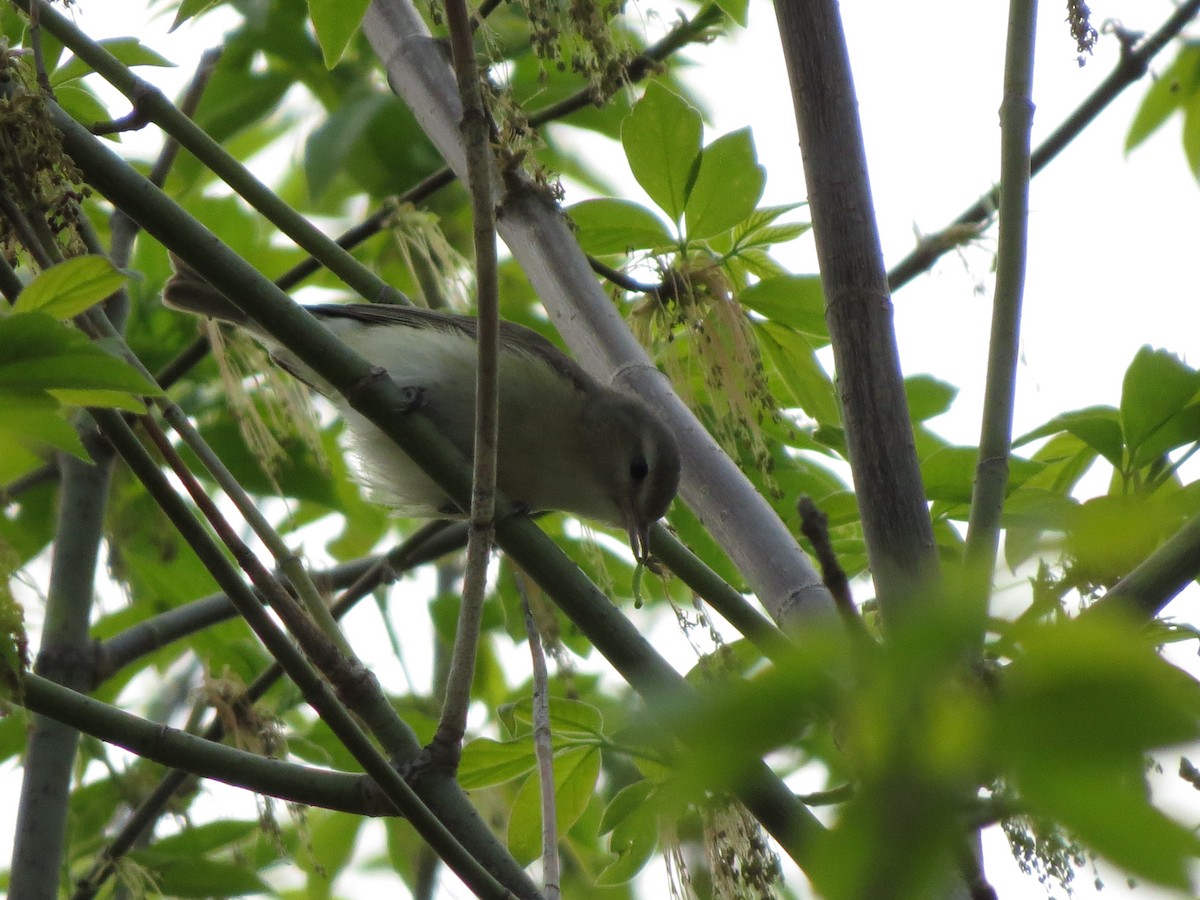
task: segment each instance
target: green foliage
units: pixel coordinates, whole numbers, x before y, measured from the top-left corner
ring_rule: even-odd
[[[1175,112],[1181,112],[1183,119],[1183,149],[1194,175],[1200,180],[1200,45],[1193,41],[1183,41],[1175,60],[1152,81],[1128,131],[1125,146],[1127,152],[1133,150],[1164,124]]]
[[[117,359],[79,333],[40,310],[0,316],[0,480],[8,481],[39,465],[43,454],[54,448],[84,459],[90,459],[74,428],[66,419],[70,405],[87,405],[141,411],[143,407],[136,395],[155,393],[155,388],[123,360]],[[43,291],[39,302],[57,308],[59,301]]]
[[[368,5],[368,0],[355,0],[349,4],[340,0],[308,0],[309,14],[320,45],[326,66],[331,69],[340,61],[351,40],[357,32]]]
[[[95,256],[83,256],[67,260],[42,272],[22,290],[12,308],[15,313],[39,311],[56,318],[65,319],[79,314],[105,299],[125,284],[125,276],[118,272],[106,258]]]
[[[821,897],[935,897],[958,865],[965,833],[997,818],[1063,882],[1089,852],[1150,883],[1186,890],[1197,837],[1154,805],[1145,779],[1148,756],[1200,738],[1197,684],[1162,659],[1159,644],[1196,639],[1187,627],[1138,629],[1098,617],[1066,622],[1068,605],[1127,575],[1200,510],[1200,488],[1182,483],[1178,467],[1200,447],[1200,374],[1169,353],[1144,347],[1129,365],[1119,403],[1062,413],[1018,440],[1004,512],[1006,562],[1040,561],[1029,608],[1016,623],[993,622],[983,664],[951,583],[921,599],[921,614],[870,647],[838,631],[805,635],[795,653],[768,665],[744,640],[716,650],[688,672],[691,699],[642,705],[594,673],[594,650],[579,629],[535,591],[531,602],[557,672],[550,681],[553,766],[565,896],[632,898],[631,882],[656,855],[681,844],[680,858],[701,859],[712,815],[767,759],[784,776],[825,772],[824,788],[853,788],[803,860]],[[617,303],[702,418],[788,525],[798,528],[795,498],[813,496],[828,516],[831,544],[849,576],[869,567],[858,502],[849,482],[842,405],[822,353],[830,343],[820,277],[788,271],[772,249],[806,235],[808,224],[790,220],[802,203],[761,206],[765,176],[748,129],[706,138],[702,108],[668,72],[575,113],[570,123],[617,142],[651,206],[607,195],[570,208],[582,247],[658,288]],[[332,230],[440,168],[441,160],[409,111],[386,89],[357,26],[366,3],[278,1],[229,4],[239,13],[194,119],[237,157],[287,158],[270,177],[284,199]],[[57,450],[84,455],[76,405],[142,410],[138,397],[155,389],[118,358],[63,322],[123,287],[130,297],[127,342],[153,371],[166,366],[197,337],[194,323],[162,308],[158,295],[169,268],[161,245],[142,236],[132,254],[130,280],[99,257],[76,257],[33,278],[0,323],[0,484],[30,471]],[[324,417],[315,442],[302,441],[284,412],[277,459],[254,449],[229,415],[230,387],[206,359],[171,394],[287,540],[338,563],[358,560],[416,529],[363,499],[344,460],[341,425]],[[343,894],[366,832],[363,817],[315,809],[289,825],[200,816],[193,791],[176,797],[174,813],[197,821],[142,845],[121,863],[127,885],[183,898],[277,892],[264,878],[286,856],[314,898]],[[526,640],[519,597],[505,559],[486,610],[473,688],[473,725],[457,779],[521,865],[540,854],[543,827],[528,683],[512,684],[511,655]],[[508,83],[494,99],[503,141],[521,131],[520,112],[602,86],[643,39],[603,9],[589,34],[577,29],[583,9],[503,5],[489,17],[484,47]],[[89,635],[103,652],[218,589],[211,575],[127,470],[118,466],[107,502],[105,565],[123,600],[92,615]],[[141,684],[159,685],[165,720],[193,698],[170,695],[177,673],[202,670],[211,682],[249,684],[271,661],[242,620],[216,618],[184,639],[149,647],[95,689],[97,700],[133,708]],[[929,374],[904,383],[941,556],[956,566],[975,472],[975,448],[948,445],[929,424],[953,405],[957,388]],[[158,772],[85,738],[70,802],[68,870],[83,873]],[[379,235],[353,248],[359,259],[413,295],[448,296],[471,251],[467,195],[455,187],[430,198],[420,212],[459,256],[442,271],[429,256],[414,263],[412,220],[395,213]],[[634,568],[622,546],[589,539],[564,515],[538,520],[577,565],[643,628],[665,613],[694,641],[708,623],[689,611],[696,598],[678,579],[645,573],[646,608],[633,611]],[[164,190],[245,258],[275,277],[302,258],[186,152],[168,174]],[[1197,48],[1189,43],[1149,92],[1129,134],[1130,150],[1180,110],[1186,151],[1198,171]],[[417,602],[425,604],[439,640],[452,638],[460,604],[453,592],[423,599],[424,581],[410,578],[376,594],[383,625],[352,618],[348,633],[385,632],[399,667]],[[292,758],[352,772],[359,764],[287,684],[264,701],[284,726]],[[53,538],[57,501],[51,485],[24,491],[0,519],[5,574],[41,554]],[[43,29],[43,55],[59,100],[81,122],[111,119],[84,66]],[[608,169],[574,154],[553,129],[513,154],[607,194]],[[434,735],[438,697],[417,671],[411,681],[387,680],[388,700],[420,743]],[[387,818],[385,853],[372,861],[413,889],[430,854],[408,823]],[[745,580],[689,508],[675,509],[670,522],[683,541],[738,590]],[[555,337],[526,279],[508,259],[502,269],[503,315]],[[21,609],[7,588],[0,590],[0,669],[9,674],[27,667]],[[0,760],[26,752],[28,722],[20,712],[0,720]],[[169,62],[132,37],[104,44],[128,66],[166,66]],[[1107,496],[1076,497],[1081,478],[1099,462],[1114,470]],[[219,5],[211,0],[174,3],[176,26]],[[269,411],[273,389],[240,378],[256,411]],[[85,208],[101,239],[110,237],[105,211],[93,198]],[[8,8],[2,26],[14,47],[28,30]],[[345,292],[333,275],[319,272],[306,285]],[[732,20],[745,21],[745,0],[720,0]]]

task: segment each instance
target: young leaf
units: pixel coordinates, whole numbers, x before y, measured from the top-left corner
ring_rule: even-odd
[[[1121,399],[1121,420],[1127,452],[1132,456],[1161,427],[1184,408],[1200,392],[1200,374],[1183,363],[1172,353],[1143,346],[1138,352],[1125,373]]]
[[[491,785],[503,783],[525,775],[532,770],[535,764],[532,741],[528,738],[505,742],[499,742],[485,737],[468,742],[463,748],[458,775],[459,782],[464,789],[471,790]]]
[[[689,240],[701,240],[726,231],[749,217],[762,196],[766,178],[765,168],[758,164],[751,131],[747,128],[720,137],[703,149],[697,174],[686,201],[686,232]]]
[[[600,771],[601,755],[596,747],[578,747],[554,755],[555,812],[557,833],[561,835],[568,831],[585,811],[595,790]],[[508,835],[508,849],[519,862],[526,864],[540,855],[542,847],[541,785],[537,774],[532,774],[522,785],[515,800],[509,822]]]
[[[771,321],[787,326],[808,336],[817,338],[821,346],[828,343],[829,336],[825,319],[824,299],[820,278],[816,276],[787,275],[763,280],[750,286],[741,292],[738,298],[742,306],[764,316]]]
[[[1127,134],[1124,150],[1129,153],[1160,127],[1175,110],[1190,105],[1200,87],[1200,43],[1183,43],[1179,54],[1161,75],[1152,81],[1139,107]]]
[[[30,312],[39,310],[56,318],[64,319],[73,317],[110,296],[125,283],[126,276],[114,268],[109,260],[103,256],[89,255],[69,259],[41,272],[22,291],[13,307],[14,312]]]
[[[687,199],[690,179],[694,163],[701,150],[702,124],[700,113],[682,98],[657,82],[651,82],[645,93],[622,124],[621,139],[631,170],[640,185],[673,222],[679,222]]]
[[[135,37],[120,37],[97,42],[119,61],[128,67],[140,66],[175,67],[175,64],[143,44]],[[68,82],[82,77],[94,71],[91,66],[78,57],[73,56],[68,59],[51,74],[51,84],[57,93],[58,88]]]
[[[1013,447],[1016,448],[1039,438],[1064,432],[1071,434],[1095,450],[1119,470],[1123,465],[1124,439],[1118,410],[1107,406],[1095,406],[1062,414],[1013,441]]]
[[[357,32],[370,0],[309,0],[309,10],[313,27],[321,48],[326,68],[331,69],[339,62],[353,36]]]
[[[649,210],[639,204],[629,201],[605,198],[583,201],[566,210],[578,228],[577,236],[582,249],[595,255],[623,254],[636,250],[655,250],[675,243],[666,226]]]

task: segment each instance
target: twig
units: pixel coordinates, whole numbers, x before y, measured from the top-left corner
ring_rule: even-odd
[[[1187,0],[1174,11],[1154,34],[1142,41],[1134,49],[1132,36],[1118,31],[1122,46],[1121,57],[1113,71],[1031,154],[1030,167],[1031,176],[1036,176],[1067,146],[1086,129],[1113,100],[1148,71],[1150,60],[1168,44],[1200,11],[1200,0]],[[922,242],[917,248],[893,267],[888,274],[889,290],[895,292],[933,264],[944,253],[958,243]],[[957,228],[963,226],[978,228],[989,219],[995,210],[999,199],[996,189],[992,189],[982,195],[940,233],[955,233]]]
[[[650,548],[655,558],[660,560],[694,592],[753,644],[767,658],[781,663],[796,650],[796,645],[768,618],[751,605],[742,594],[726,582],[660,523],[652,525]]]
[[[853,600],[848,578],[837,557],[830,540],[827,517],[808,496],[804,496],[796,503],[801,520],[801,530],[812,546],[823,574],[825,584],[833,597],[836,608],[850,632],[873,644],[872,639]]]
[[[491,129],[484,105],[466,0],[445,0],[453,63],[463,112],[461,127],[467,162],[467,179],[472,204],[478,311],[472,491],[466,565],[461,605],[443,708],[430,750],[438,763],[451,763],[456,768],[465,729],[480,634],[488,564],[494,534],[499,394],[499,305],[493,184],[494,162],[490,146]],[[507,440],[520,440],[522,435],[507,435]]]
[[[999,539],[1000,519],[1008,484],[1009,455],[1014,411],[1021,314],[1027,254],[1031,131],[1034,105],[1032,99],[1036,7],[1036,0],[1012,0],[1010,5],[1001,118],[1001,192],[997,271],[979,448],[966,537],[965,560],[968,570],[970,612],[982,637]]]
[[[658,294],[663,285],[652,285],[641,283],[619,270],[612,268],[596,258],[589,255],[587,259],[590,267],[595,272],[624,290],[634,293],[644,294],[653,296]]]
[[[514,572],[514,580],[520,596],[532,662],[532,709],[534,753],[537,761],[541,793],[543,882],[547,900],[558,900],[561,889],[561,870],[558,846],[552,735],[550,720],[548,674],[540,637],[532,612],[524,579],[519,572]]]

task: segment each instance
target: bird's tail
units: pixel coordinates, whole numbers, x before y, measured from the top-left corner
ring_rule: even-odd
[[[173,273],[164,286],[162,293],[163,302],[167,307],[197,315],[210,317],[240,325],[246,325],[249,319],[243,312],[174,253],[169,253]]]

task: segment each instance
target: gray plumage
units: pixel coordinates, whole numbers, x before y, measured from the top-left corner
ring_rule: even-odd
[[[500,322],[498,488],[530,511],[559,510],[625,528],[636,556],[646,557],[649,525],[664,515],[678,487],[680,460],[675,439],[663,423],[639,400],[600,384],[540,334],[514,323]],[[473,445],[477,322],[475,318],[410,307],[372,304],[325,304],[306,308],[364,358],[385,368],[400,386],[421,389],[422,411],[469,459]],[[455,509],[443,492],[391,441],[312,370],[262,332],[240,310],[194,272],[175,259],[176,271],[163,290],[163,300],[171,308],[228,321],[253,331],[280,365],[329,398],[343,415],[359,460],[361,477],[375,498],[406,516],[442,516]]]

